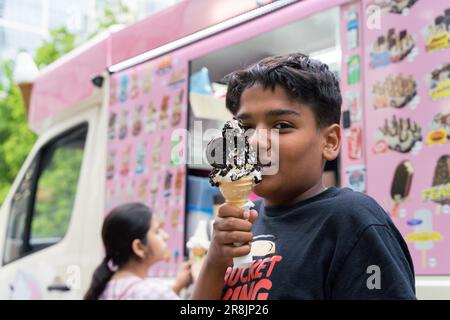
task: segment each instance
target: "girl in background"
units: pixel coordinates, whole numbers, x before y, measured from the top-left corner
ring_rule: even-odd
[[[166,232],[160,228],[158,220],[146,205],[139,203],[128,203],[120,206],[111,211],[104,221],[102,232],[102,237],[105,248],[106,255],[102,262],[94,272],[91,285],[84,297],[87,300],[114,300],[131,299],[166,300],[179,299],[179,294],[181,290],[189,285],[191,281],[190,263],[184,263],[171,288],[159,280],[147,277],[148,270],[153,264],[166,258],[167,252],[167,247],[166,243],[168,236]]]

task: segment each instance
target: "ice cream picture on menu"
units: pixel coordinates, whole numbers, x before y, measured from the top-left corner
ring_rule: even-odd
[[[234,119],[225,123],[222,132],[222,137],[214,139],[207,146],[206,154],[208,161],[213,168],[210,174],[210,183],[214,186],[219,187],[221,192],[224,197],[227,204],[248,210],[254,205],[249,199],[249,196],[253,186],[262,181],[261,167],[257,162],[257,155],[256,151],[249,142],[242,124],[239,120]],[[251,254],[245,256],[232,259],[235,267],[248,267],[253,260]]]

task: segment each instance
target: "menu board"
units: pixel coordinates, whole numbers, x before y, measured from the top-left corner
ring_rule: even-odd
[[[186,145],[183,134],[176,134],[187,128],[187,81],[188,67],[185,61],[179,62],[176,55],[169,55],[112,75],[110,81],[110,97],[107,152],[106,195],[106,214],[113,208],[121,204],[131,202],[142,202],[150,207],[164,229],[169,235],[167,260],[156,264],[150,271],[150,276],[163,277],[170,277],[174,276],[183,257],[186,168],[184,157]]]
[[[342,137],[341,160],[342,165],[341,176],[342,185],[351,188],[357,192],[367,192],[365,157],[364,122],[364,111],[362,107],[363,90],[362,55],[362,34],[361,30],[362,4],[360,0],[341,6],[341,46],[343,54],[341,69],[341,82],[340,84],[343,102],[342,106],[343,116],[343,126],[344,128]]]
[[[450,273],[450,256],[447,251],[450,244],[450,34],[450,2],[444,1],[407,0],[402,1],[384,0],[364,0],[355,3],[356,7],[362,4],[362,17],[359,21],[359,30],[362,34],[362,55],[359,62],[362,67],[360,78],[362,82],[362,141],[364,158],[365,192],[376,200],[388,213],[404,237],[413,259],[416,275],[445,275]],[[354,56],[348,46],[354,29],[349,28],[348,15],[349,5],[342,6],[342,14],[345,19],[341,21],[343,56]],[[351,170],[355,162],[352,158],[352,153],[342,153],[343,172]],[[359,77],[343,78],[343,100],[351,92],[350,81]],[[351,130],[359,123],[350,118]],[[354,178],[349,182],[344,181],[344,186],[352,186]]]

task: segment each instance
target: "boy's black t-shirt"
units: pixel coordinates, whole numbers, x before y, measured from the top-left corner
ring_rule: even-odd
[[[259,201],[254,205],[259,215],[253,226],[254,238],[252,244],[253,264],[248,268],[227,268],[223,299],[241,300],[252,299],[260,300],[273,299],[415,299],[415,285],[413,264],[405,241],[384,210],[370,197],[346,188],[340,189],[333,187],[313,197],[295,204],[276,207],[264,207],[263,201]]]

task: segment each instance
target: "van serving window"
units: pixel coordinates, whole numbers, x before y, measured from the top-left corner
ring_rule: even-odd
[[[6,244],[3,259],[4,265],[29,254],[43,249],[59,242],[66,234],[74,205],[88,128],[88,124],[82,124],[56,137],[43,146],[31,163],[13,198],[9,215],[6,238]]]

